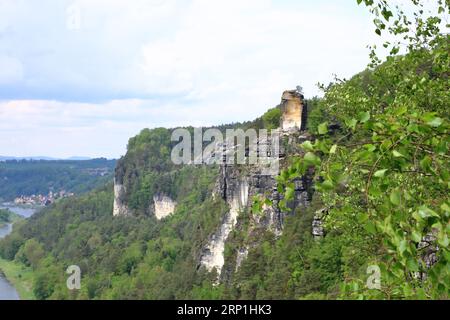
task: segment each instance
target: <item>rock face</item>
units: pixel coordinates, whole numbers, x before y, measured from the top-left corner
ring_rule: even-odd
[[[130,211],[128,207],[123,201],[123,195],[125,194],[125,190],[123,185],[118,183],[115,179],[114,184],[114,194],[113,215],[116,216],[126,216],[130,215]]]
[[[281,111],[282,111],[281,128],[284,131],[289,131],[304,130],[306,127],[306,105],[304,102],[304,98],[302,94],[295,90],[290,90],[284,92],[282,96],[282,101],[280,105]]]
[[[175,212],[175,210],[177,203],[169,197],[165,195],[160,194],[153,196],[154,208],[154,213],[157,219],[160,220],[167,217],[171,215]]]
[[[230,233],[236,225],[238,216],[241,210],[242,210],[248,206],[249,185],[245,178],[232,181],[225,181],[226,188],[223,191],[226,197],[225,199],[229,205],[230,209],[223,219],[219,229],[216,233],[211,236],[208,244],[204,249],[201,259],[201,263],[209,272],[215,269],[220,276],[225,261],[224,257],[225,243]]]
[[[423,280],[427,279],[428,275],[428,270],[435,265],[438,261],[438,253],[440,249],[436,242],[437,238],[434,231],[424,236],[422,240],[418,245],[418,249],[421,253],[421,259],[425,266],[425,270],[421,272],[416,272],[415,275],[416,278]]]
[[[313,235],[315,239],[320,239],[324,237],[325,233],[323,225],[323,221],[324,217],[327,212],[327,210],[326,209],[322,209],[317,211],[316,210],[312,224],[312,235]]]
[[[225,259],[224,255],[225,245],[229,236],[234,229],[239,227],[239,215],[244,212],[249,213],[250,221],[248,227],[245,231],[250,239],[261,229],[270,231],[277,237],[282,234],[285,216],[291,213],[281,211],[279,204],[283,197],[277,190],[277,182],[275,178],[278,173],[268,174],[261,165],[254,165],[236,166],[223,163],[220,167],[220,171],[213,196],[220,197],[228,203],[230,209],[223,219],[219,228],[209,239],[208,243],[203,249],[200,256],[200,265],[204,267],[209,271],[216,270],[218,274],[218,282],[223,278]],[[282,111],[281,131],[285,144],[291,147],[310,139],[308,135],[301,135],[301,131],[305,129],[306,123],[306,104],[303,97],[299,92],[293,90],[283,92],[282,102],[279,107]],[[308,206],[311,196],[309,190],[312,183],[311,178],[303,177],[295,181],[295,189],[294,200],[287,205],[292,209],[302,206]],[[235,254],[235,272],[240,266],[247,256],[250,248],[257,244],[258,239],[243,243],[241,248]],[[252,203],[248,201],[258,195],[265,195],[272,205],[264,205],[261,213],[253,214],[251,210]],[[292,154],[295,150],[286,150],[280,141],[279,159],[281,163],[286,153]],[[312,228],[318,235],[323,235],[323,229],[319,223]],[[257,145],[265,144],[269,141],[258,140]],[[227,269],[225,273],[234,272]]]
[[[246,247],[241,249],[237,252],[236,265],[235,271],[236,273],[239,269],[243,261],[247,258],[248,254],[248,248]]]
[[[228,203],[230,210],[223,219],[219,228],[210,238],[208,243],[202,251],[199,263],[209,271],[216,269],[220,280],[222,275],[225,262],[224,253],[225,245],[230,234],[237,226],[239,215],[244,212],[250,213],[250,222],[247,230],[245,230],[251,239],[258,229],[268,230],[278,237],[282,234],[285,217],[291,213],[282,211],[278,205],[283,196],[278,192],[277,187],[276,175],[268,175],[263,172],[264,168],[258,165],[252,165],[238,166],[223,164],[220,169],[214,192],[214,197],[220,197]],[[307,176],[295,181],[295,189],[294,200],[288,205],[292,209],[301,206],[308,206],[310,199],[309,189],[311,182]],[[251,210],[253,198],[258,195],[264,195],[271,201],[272,205],[263,205],[262,212],[253,214]],[[242,262],[246,259],[249,249],[258,244],[250,241],[241,247],[236,254],[235,271],[239,268]],[[296,144],[305,141],[309,137],[298,135],[287,135],[283,138]],[[284,154],[285,150],[280,149],[280,155]]]

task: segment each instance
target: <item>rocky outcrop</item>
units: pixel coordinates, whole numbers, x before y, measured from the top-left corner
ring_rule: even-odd
[[[327,210],[326,209],[322,209],[315,212],[312,224],[312,234],[315,239],[322,239],[325,235],[325,233],[323,225],[324,221],[323,221],[326,214],[327,214]]]
[[[277,189],[276,175],[269,175],[264,171],[264,167],[260,165],[251,165],[239,166],[229,165],[224,163],[220,169],[213,196],[222,198],[228,203],[230,210],[225,216],[219,228],[210,238],[208,243],[202,251],[200,262],[208,271],[216,270],[220,279],[225,262],[224,253],[225,245],[230,234],[237,226],[239,214],[245,211],[250,214],[250,222],[246,231],[250,240],[236,251],[235,271],[237,270],[246,258],[250,249],[258,244],[253,242],[258,240],[253,235],[261,230],[268,230],[278,237],[283,233],[284,221],[286,216],[293,213],[298,206],[308,206],[311,197],[310,192],[311,180],[307,176],[295,180],[295,191],[294,198],[287,206],[293,210],[286,212],[281,211],[279,204],[283,197]],[[270,201],[271,205],[264,205],[261,212],[252,214],[251,209],[253,197],[263,195]],[[310,137],[297,134],[286,135],[282,138],[296,146]],[[281,162],[286,150],[281,147],[279,151]]]
[[[427,269],[431,268],[434,264],[436,264],[438,260],[437,258],[437,254],[439,250],[439,246],[436,245],[436,240],[437,240],[436,236],[432,233],[428,233],[423,239],[420,243],[419,242],[418,248],[422,253],[422,258],[425,265]]]
[[[200,263],[209,271],[216,270],[220,280],[225,261],[224,254],[226,242],[230,234],[237,225],[240,212],[250,213],[250,222],[246,231],[249,236],[255,233],[257,229],[271,231],[277,238],[282,234],[285,217],[300,206],[307,206],[311,196],[309,191],[312,183],[311,179],[306,176],[296,180],[294,198],[288,205],[291,211],[283,212],[278,205],[284,196],[278,192],[276,177],[278,172],[269,175],[261,163],[249,165],[230,165],[224,161],[221,166],[213,197],[220,197],[228,203],[230,210],[223,219],[219,228],[210,238],[208,243],[204,248],[201,254]],[[303,142],[310,139],[309,135],[301,133],[306,124],[306,105],[302,94],[295,91],[284,91],[281,103],[279,107],[282,111],[281,127],[278,131],[282,140],[278,149],[271,148],[273,143],[267,139],[259,139],[253,146],[266,146],[272,157],[278,155],[278,161],[282,162],[286,154],[295,154],[300,151],[294,148]],[[249,242],[242,245],[235,255],[235,272],[240,266],[247,256],[250,249],[258,244]],[[251,204],[249,200],[259,195],[263,195],[272,203],[264,205],[260,213],[251,214]],[[323,236],[323,230],[321,220],[317,219],[313,227],[313,232],[319,237]],[[233,146],[222,145],[226,150],[217,150],[226,155]],[[227,273],[234,272],[227,267]],[[259,149],[257,154],[261,156]]]
[[[423,271],[414,273],[414,277],[423,281],[427,279],[428,275],[428,270],[434,266],[438,261],[438,253],[440,248],[436,243],[437,238],[433,231],[429,233],[430,234],[425,235],[420,243],[419,243],[417,248],[420,253],[421,261],[425,268]]]
[[[208,244],[203,251],[201,259],[201,264],[209,271],[216,270],[219,276],[220,275],[225,261],[224,257],[225,243],[229,235],[237,223],[237,219],[240,212],[242,210],[248,206],[249,185],[245,179],[225,182],[226,189],[222,190],[226,197],[226,199],[230,209],[223,219],[219,229],[216,233],[212,235]]]
[[[284,92],[282,96],[282,101],[280,107],[282,112],[281,127],[282,131],[289,131],[306,130],[306,112],[307,114],[306,106],[303,95],[299,92],[295,90],[290,90]]]
[[[124,203],[123,198],[125,193],[125,189],[123,185],[119,183],[115,180],[114,183],[114,197],[113,212],[113,216],[126,216],[130,215],[130,211],[127,205]]]
[[[243,261],[247,258],[248,254],[248,248],[246,247],[241,249],[237,251],[236,266],[235,271],[236,273],[239,269]]]
[[[153,201],[154,211],[155,217],[159,220],[163,219],[173,214],[175,211],[177,203],[169,197],[165,195],[161,194],[160,194],[153,196]]]

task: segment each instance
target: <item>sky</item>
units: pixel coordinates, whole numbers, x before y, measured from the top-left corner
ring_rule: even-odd
[[[0,0],[0,156],[48,156],[62,158],[78,156],[118,158],[125,153],[128,139],[146,128],[187,126],[206,126],[254,119],[279,103],[283,91],[301,85],[307,98],[319,94],[316,83],[329,83],[335,74],[342,78],[349,77],[364,69],[368,62],[368,45],[377,41],[371,18],[366,9],[352,0],[146,0]]]

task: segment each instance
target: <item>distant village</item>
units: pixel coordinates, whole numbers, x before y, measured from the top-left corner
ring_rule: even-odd
[[[41,195],[21,196],[15,199],[14,202],[15,205],[21,205],[42,206],[47,206],[51,204],[60,199],[71,197],[75,195],[75,194],[71,192],[67,192],[64,190],[57,192],[53,193],[55,192],[50,191],[48,195]]]

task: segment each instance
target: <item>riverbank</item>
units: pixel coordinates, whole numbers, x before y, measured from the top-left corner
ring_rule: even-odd
[[[6,209],[0,208],[0,228],[2,228],[8,225],[9,224],[13,224],[19,221],[24,220],[24,217],[8,209]],[[1,239],[1,235],[0,237]]]
[[[25,266],[16,262],[6,260],[0,257],[0,272],[2,276],[1,281],[7,286],[6,282],[14,286],[15,290],[12,294],[12,296],[6,298],[13,298],[18,296],[24,300],[34,300],[35,298],[33,291],[33,274],[31,268]],[[6,209],[10,212],[9,217],[11,222],[4,226],[0,233],[0,239],[8,235],[12,230],[12,224],[29,217],[35,213],[36,209],[34,208],[24,208],[12,206],[4,203],[0,205],[0,209]]]
[[[31,268],[18,263],[13,261],[9,261],[2,258],[0,258],[0,271],[4,276],[16,289],[19,295],[21,300],[36,300],[33,292],[33,274]]]
[[[42,209],[44,207],[30,206],[16,206],[12,204],[8,203],[0,203],[0,209],[5,209],[9,210],[18,215],[24,218],[28,218],[32,216],[35,213]]]

